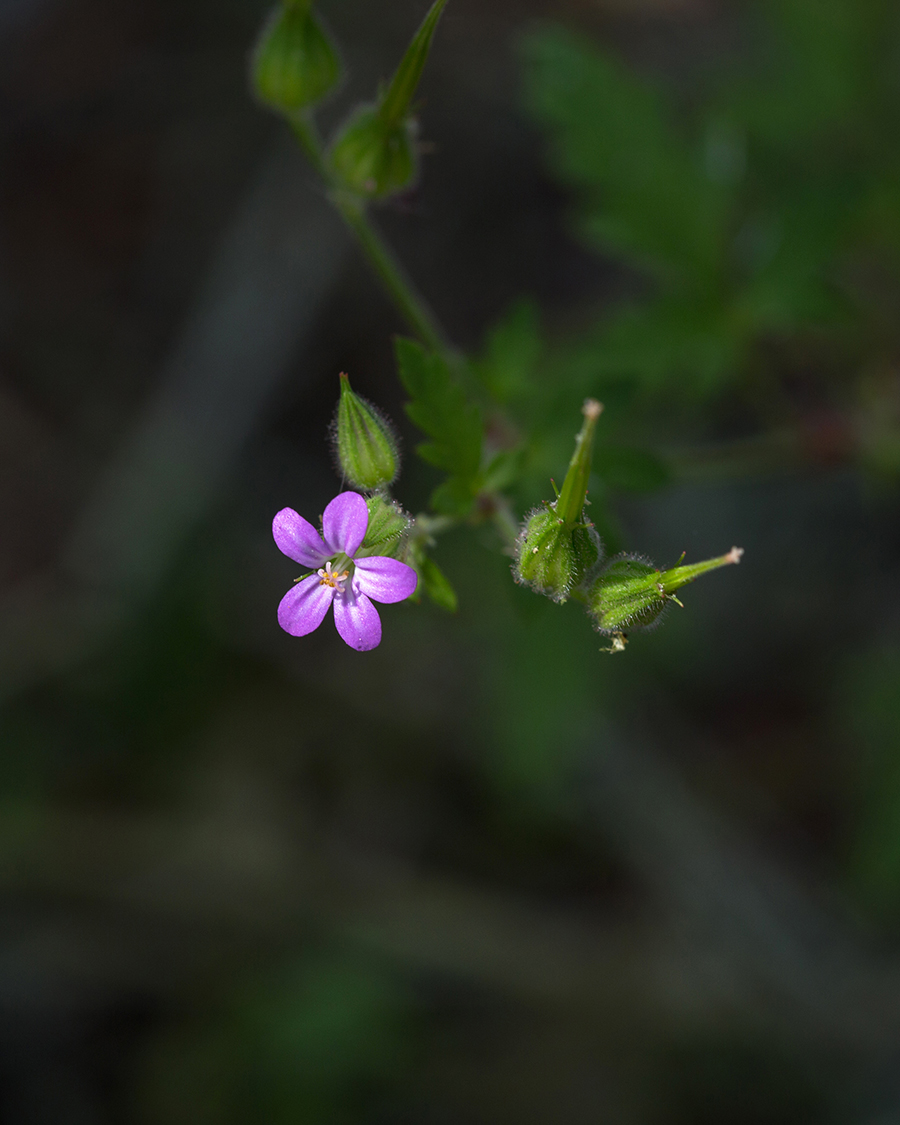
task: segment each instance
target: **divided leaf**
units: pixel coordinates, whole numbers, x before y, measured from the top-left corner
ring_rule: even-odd
[[[410,419],[430,440],[419,445],[415,451],[428,463],[447,472],[450,478],[433,497],[433,503],[443,511],[462,512],[470,506],[477,490],[482,451],[482,425],[479,409],[469,402],[463,389],[441,357],[428,352],[420,345],[409,339],[400,338],[395,342],[400,378],[411,398],[405,408]]]

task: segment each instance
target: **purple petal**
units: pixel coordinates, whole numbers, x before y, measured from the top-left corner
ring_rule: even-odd
[[[323,531],[326,544],[334,554],[342,552],[351,558],[364,539],[368,523],[368,511],[366,503],[362,496],[356,492],[348,491],[338,495],[325,509],[323,516]]]
[[[392,603],[404,600],[416,590],[418,577],[413,568],[397,560],[386,557],[372,556],[357,561],[355,565],[354,583],[361,593],[381,603]]]
[[[330,557],[320,535],[312,525],[291,508],[285,508],[278,512],[273,521],[273,534],[277,547],[288,557],[306,567],[318,568]]]
[[[369,599],[363,594],[345,590],[335,598],[334,605],[335,625],[341,637],[349,646],[359,651],[367,651],[375,648],[381,641],[382,630],[379,615]]]
[[[297,583],[282,599],[278,608],[278,622],[285,631],[294,636],[304,636],[315,630],[321,623],[336,592],[334,587],[321,583],[318,575],[312,575]]]

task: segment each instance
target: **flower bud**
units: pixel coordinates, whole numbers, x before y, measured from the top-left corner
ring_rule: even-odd
[[[356,557],[366,557],[374,555],[389,557],[407,561],[409,533],[414,523],[413,519],[407,514],[397,502],[377,493],[365,499],[369,515],[367,530],[362,544],[356,553]]]
[[[513,570],[516,580],[530,586],[536,591],[562,604],[597,562],[601,554],[601,540],[591,524],[569,524],[558,515],[553,505],[548,505],[530,514],[516,543],[516,559]]]
[[[624,646],[624,631],[647,627],[656,623],[670,602],[681,604],[674,592],[705,573],[723,566],[739,563],[743,550],[734,546],[728,554],[696,564],[680,565],[662,572],[649,560],[633,555],[621,555],[608,562],[588,588],[588,608],[598,631],[616,636],[620,642],[616,647],[617,652]]]
[[[263,29],[254,52],[252,67],[252,80],[256,93],[261,100],[279,110],[290,111],[301,109],[319,100],[338,84],[341,76],[341,66],[336,50],[312,13],[310,0],[283,0]]]
[[[340,185],[358,195],[371,198],[382,198],[407,188],[414,182],[418,169],[418,160],[415,147],[415,122],[411,119],[405,119],[395,124],[386,124],[375,106],[362,106],[355,112],[331,146],[328,157],[331,169]]]
[[[387,486],[396,478],[399,468],[397,442],[390,424],[377,408],[353,392],[347,375],[342,372],[340,398],[338,403],[335,426],[335,446],[340,469],[346,481],[355,487],[367,491]]]

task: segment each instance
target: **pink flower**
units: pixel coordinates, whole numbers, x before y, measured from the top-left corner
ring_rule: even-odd
[[[380,643],[382,630],[379,615],[372,602],[392,603],[404,600],[416,590],[417,576],[413,568],[395,559],[381,556],[354,558],[365,537],[369,518],[366,502],[358,493],[347,490],[329,503],[323,514],[321,536],[315,527],[290,508],[282,509],[273,520],[273,534],[277,547],[292,560],[317,572],[300,580],[282,599],[278,609],[278,621],[283,629],[294,636],[304,636],[318,628],[332,603],[337,631],[349,646],[359,651],[370,651]]]

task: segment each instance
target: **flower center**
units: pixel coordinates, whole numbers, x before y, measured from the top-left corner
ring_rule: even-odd
[[[340,572],[333,570],[331,561],[327,561],[324,568],[320,568],[317,572],[320,578],[320,585],[330,586],[339,592],[343,592],[343,583],[349,576],[349,570],[344,570]]]

